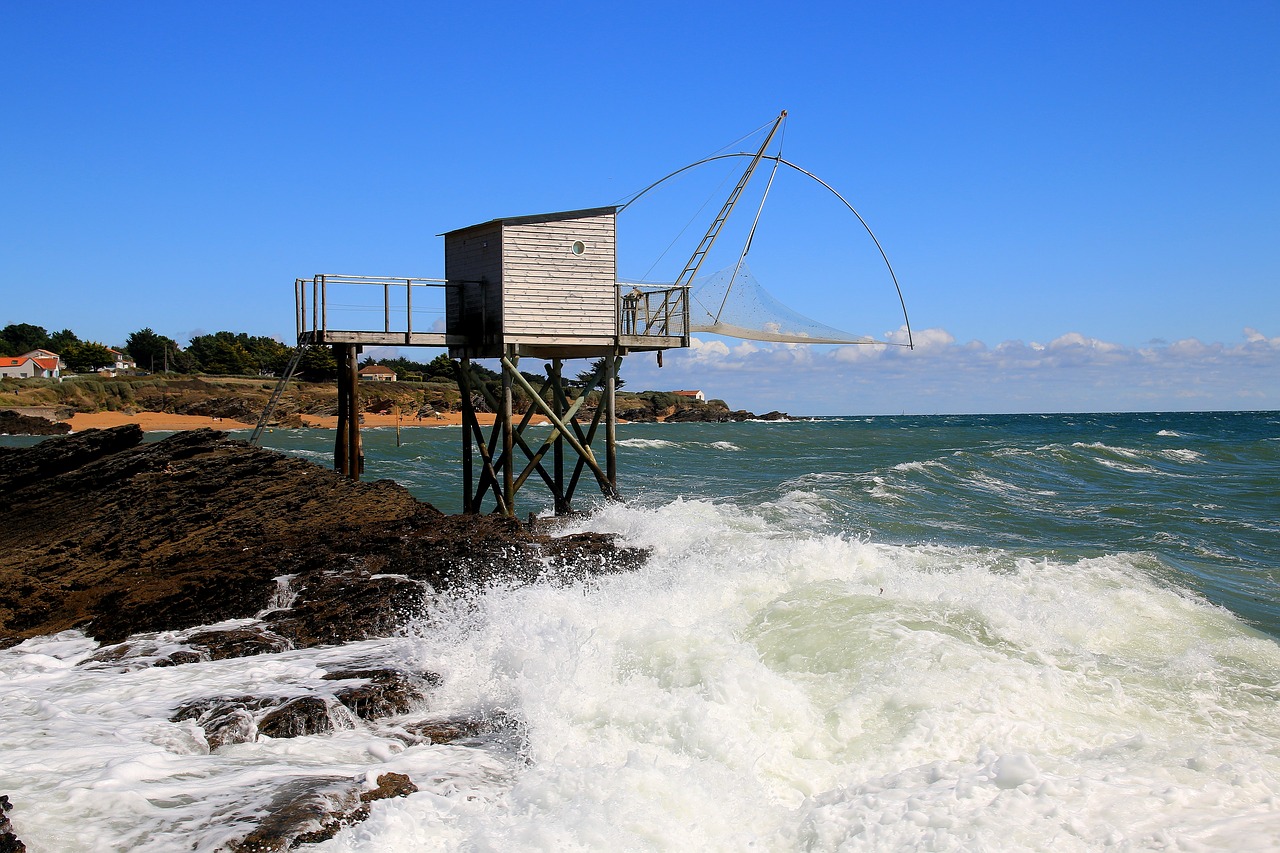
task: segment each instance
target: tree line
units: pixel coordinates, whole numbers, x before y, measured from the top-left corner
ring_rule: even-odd
[[[19,323],[0,328],[0,355],[15,356],[37,349],[45,349],[59,354],[70,373],[86,373],[112,366],[117,362],[112,349],[126,353],[140,371],[188,374],[251,375],[278,374],[284,370],[294,349],[274,338],[223,331],[193,337],[185,348],[169,337],[145,328],[132,332],[122,344],[110,347],[100,342],[83,340],[72,330],[66,329],[53,333],[38,325]],[[336,376],[336,363],[328,347],[312,347],[305,353],[299,368],[305,377],[321,379]]]
[[[17,356],[36,349],[45,349],[59,354],[70,373],[89,373],[116,364],[113,349],[127,354],[140,371],[159,373],[238,375],[279,375],[285,371],[294,349],[274,338],[223,331],[193,337],[185,349],[170,337],[157,333],[148,327],[132,332],[121,346],[110,347],[99,342],[81,340],[70,328],[51,333],[41,326],[19,323],[0,328],[0,356]],[[404,358],[367,358],[362,364],[380,364],[394,370],[399,381],[455,380],[454,364],[447,354],[442,353],[427,363]],[[315,381],[336,378],[337,364],[329,346],[313,346],[304,351],[298,370],[302,378]],[[589,382],[601,365],[599,360],[572,378],[564,377],[566,387],[581,387]],[[500,374],[473,362],[472,369],[477,379],[495,387],[500,384]],[[524,375],[536,388],[545,377],[522,371]],[[626,383],[619,377],[616,386],[620,388]]]

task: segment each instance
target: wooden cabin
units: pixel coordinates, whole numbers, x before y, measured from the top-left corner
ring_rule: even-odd
[[[617,281],[616,207],[603,207],[494,220],[445,233],[446,331],[452,357],[483,358],[512,354],[548,358],[593,358],[627,351],[650,351],[688,345],[687,302],[683,288],[628,288],[624,296]]]

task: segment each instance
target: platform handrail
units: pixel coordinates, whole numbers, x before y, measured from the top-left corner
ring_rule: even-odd
[[[684,337],[688,335],[689,325],[689,286],[657,286],[631,282],[620,282],[618,286],[618,333],[623,336],[658,337]]]
[[[460,284],[443,279],[414,276],[377,276],[342,274],[317,274],[309,279],[297,277],[295,284],[296,331],[300,342],[326,339],[330,330],[330,307],[341,309],[346,306],[331,306],[329,286],[357,286],[380,287],[382,291],[381,310],[383,323],[380,330],[372,328],[345,331],[378,331],[388,334],[413,335],[414,287],[449,288]],[[404,287],[404,302],[393,299],[393,289]],[[308,284],[311,292],[308,305]]]

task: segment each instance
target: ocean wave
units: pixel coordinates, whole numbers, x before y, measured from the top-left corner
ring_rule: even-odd
[[[1143,849],[1163,839],[1191,839],[1217,849],[1265,849],[1280,827],[1273,805],[1280,792],[1280,647],[1167,579],[1168,568],[1150,554],[1121,552],[1082,560],[970,546],[881,544],[870,538],[807,532],[758,511],[704,500],[679,500],[648,508],[609,503],[566,529],[612,533],[652,554],[637,572],[485,589],[439,599],[398,637],[125,673],[78,667],[98,646],[75,631],[0,651],[0,788],[16,793],[23,838],[66,849],[215,849],[271,803],[281,781],[406,772],[421,793],[374,804],[369,821],[341,829],[325,849],[712,849]],[[442,676],[430,699],[432,715],[475,717],[498,711],[521,722],[522,750],[403,744],[393,726],[354,721],[329,735],[249,742],[211,751],[191,724],[163,722],[192,697],[325,689],[324,672],[357,664],[426,667]],[[823,511],[820,495],[788,489],[770,510]]]
[[[661,439],[637,438],[619,439],[616,443],[620,446],[647,449],[659,449],[680,447],[681,445],[677,442]]]

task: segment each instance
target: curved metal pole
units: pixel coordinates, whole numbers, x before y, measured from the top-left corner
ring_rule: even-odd
[[[883,260],[894,284],[904,316],[904,324],[908,333],[907,348],[914,349],[912,333],[904,298],[898,280],[885,251],[866,221],[850,203],[837,191],[826,182],[811,172],[779,156],[765,155],[759,159],[771,160],[789,167],[814,180],[834,195],[853,213],[873,241]],[[738,152],[711,156],[682,167],[646,187],[617,209],[620,213],[637,200],[666,181],[686,171],[711,162],[735,157],[755,157],[752,153]]]

